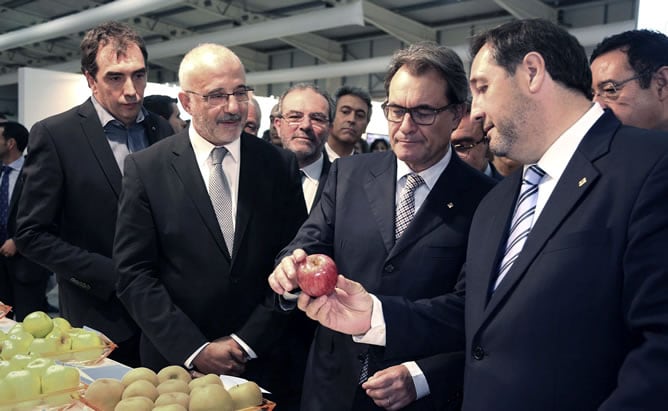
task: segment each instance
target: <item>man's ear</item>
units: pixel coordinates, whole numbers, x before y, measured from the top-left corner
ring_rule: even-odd
[[[94,77],[87,71],[85,71],[84,74],[85,77],[89,88],[92,89],[94,88],[96,81]]]
[[[186,112],[192,116],[190,95],[182,91],[180,91],[177,96],[179,101]]]
[[[518,69],[522,69],[525,75],[527,82],[527,86],[530,92],[537,92],[542,87],[546,73],[545,62],[541,54],[534,52],[528,52],[523,59],[521,65]]]
[[[668,98],[668,66],[661,66],[653,75],[653,81],[656,81],[657,92],[660,102]]]

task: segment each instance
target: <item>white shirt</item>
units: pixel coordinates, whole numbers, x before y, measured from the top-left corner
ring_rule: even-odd
[[[8,207],[10,203],[11,205],[11,201],[16,183],[18,179],[18,176],[23,166],[25,159],[23,155],[20,155],[16,160],[6,166],[12,169],[8,177]]]
[[[321,152],[320,158],[314,162],[301,169],[305,174],[302,178],[302,187],[308,213],[310,213],[317,192],[322,171],[322,167],[324,162],[324,157]]]
[[[330,161],[331,162],[332,162],[336,159],[340,158],[340,156],[332,149],[328,143],[325,144],[325,149],[327,154]],[[354,153],[354,149],[353,149],[349,155],[353,155]]]
[[[223,159],[222,165],[224,173],[229,185],[232,198],[232,215],[236,216],[237,212],[237,206],[241,155],[240,152],[240,137],[230,143],[223,145],[229,152]],[[208,192],[209,188],[210,167],[208,160],[212,150],[217,147],[199,135],[191,123],[189,130],[189,139],[193,149],[197,164]],[[245,351],[251,359],[258,357],[249,345],[248,345],[234,333],[230,335]],[[195,357],[210,343],[206,343],[200,347],[185,361],[185,367],[190,368]],[[236,218],[234,218],[233,223],[236,229]]]
[[[540,182],[536,209],[534,219],[538,218],[575,151],[588,131],[604,112],[599,103],[594,103],[590,109],[552,144],[537,163],[547,174]],[[370,330],[365,335],[353,336],[354,342],[382,346],[386,346],[386,324],[383,313],[382,304],[376,296],[372,295],[373,304]],[[418,384],[415,380],[414,370],[408,367],[418,391]],[[418,399],[422,398],[418,392]],[[525,169],[530,165],[525,165]]]

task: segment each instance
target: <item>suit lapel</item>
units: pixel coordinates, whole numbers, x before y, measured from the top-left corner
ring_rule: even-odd
[[[252,204],[256,204],[256,193],[265,191],[265,188],[260,187],[266,179],[261,174],[258,167],[253,165],[262,164],[262,159],[258,155],[258,151],[253,149],[251,145],[254,141],[242,134],[241,138],[239,187],[238,191],[237,212],[235,227],[235,234],[234,238],[235,250],[242,242],[249,222],[252,216],[252,210],[257,208]],[[232,260],[232,265],[236,257],[236,252]]]
[[[545,207],[536,221],[521,253],[502,282],[492,296],[487,307],[487,316],[491,315],[509,296],[512,291],[525,274],[529,267],[564,220],[582,200],[596,183],[600,175],[599,170],[591,163],[597,158],[607,153],[615,131],[619,126],[619,122],[607,112],[594,125],[586,135],[570,160]]]
[[[326,153],[323,153],[323,161],[321,173],[319,180],[318,186],[316,192],[313,202],[314,205],[318,203],[325,185],[326,180],[330,169],[331,163]]]
[[[375,219],[387,251],[391,250],[394,245],[394,219],[396,180],[396,158],[392,152],[388,152],[385,156],[381,157],[378,161],[372,164],[367,174],[364,178],[364,185],[371,212]]]
[[[215,240],[221,252],[229,258],[229,254],[221,231],[209,196],[197,163],[194,152],[188,138],[188,132],[185,130],[173,137],[174,147],[172,152],[174,156],[172,165],[177,175],[182,184],[187,197],[192,201],[194,206],[197,210],[202,222]]]
[[[78,113],[81,117],[81,127],[94,155],[98,162],[117,198],[121,192],[122,175],[100,122],[90,99],[79,107]]]

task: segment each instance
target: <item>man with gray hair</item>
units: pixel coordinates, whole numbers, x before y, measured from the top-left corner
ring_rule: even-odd
[[[336,261],[339,272],[352,276],[371,290],[412,300],[431,297],[452,290],[463,262],[470,222],[477,204],[492,186],[493,181],[465,164],[450,148],[450,135],[464,115],[464,106],[468,93],[468,84],[461,60],[452,49],[432,43],[419,43],[394,53],[385,83],[387,99],[383,106],[393,150],[340,158],[333,163],[320,200],[295,238],[279,255],[280,261],[269,280],[295,270],[294,259],[306,253],[326,253]],[[355,344],[350,337],[319,326],[309,354],[301,404],[303,410],[371,410],[389,406],[379,391],[392,391],[393,406],[421,410],[456,409],[461,385],[454,384],[443,390],[431,390],[434,384],[450,375],[461,381],[463,377],[463,352],[424,358],[404,358],[393,362],[377,357],[365,344]]]

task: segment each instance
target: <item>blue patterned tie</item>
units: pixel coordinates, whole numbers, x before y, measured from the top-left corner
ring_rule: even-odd
[[[12,169],[8,166],[2,166],[2,176],[0,184],[0,246],[4,243],[8,236],[7,228],[7,224],[9,211],[9,175]]]
[[[228,151],[225,147],[217,147],[212,150],[209,158],[210,162],[209,192],[214,210],[227,246],[230,256],[233,254],[234,230],[234,217],[232,213],[232,202],[231,191],[226,177],[223,170],[222,163],[224,158]]]
[[[401,191],[399,204],[396,211],[395,222],[395,240],[401,236],[412,220],[415,214],[415,190],[421,185],[425,183],[420,174],[412,173],[407,176],[406,183],[402,191]]]
[[[538,193],[538,186],[541,180],[546,174],[541,168],[536,165],[531,165],[525,172],[520,193],[516,205],[505,249],[504,256],[499,267],[497,278],[494,285],[493,290],[497,288],[512,266],[515,261],[518,257],[531,230],[533,223]]]

